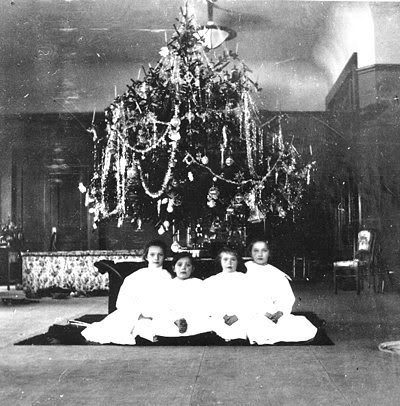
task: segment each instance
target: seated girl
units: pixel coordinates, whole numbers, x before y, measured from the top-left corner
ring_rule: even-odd
[[[152,320],[141,319],[138,324],[136,331],[138,335],[150,341],[157,341],[157,336],[168,337],[177,337],[197,335],[211,331],[210,320],[206,309],[203,305],[204,298],[203,281],[192,276],[194,271],[193,257],[187,252],[182,252],[175,255],[172,262],[172,271],[177,275],[166,284],[164,294],[160,298],[158,311],[157,309]]]
[[[211,318],[213,331],[226,341],[241,339],[246,339],[246,316],[245,312],[246,297],[244,287],[246,279],[245,274],[237,271],[240,258],[235,250],[225,247],[219,253],[217,257],[217,262],[221,269],[220,273],[210,277],[204,281],[205,285]]]
[[[249,317],[249,322],[247,332],[250,343],[260,344],[273,344],[277,342],[295,342],[312,340],[317,332],[317,328],[313,325],[303,316],[296,316],[291,314],[295,298],[289,282],[290,278],[283,272],[268,263],[270,251],[267,241],[261,240],[255,240],[250,247],[252,260],[245,264],[247,269],[246,280],[248,296],[247,301],[247,306]]]
[[[151,319],[156,310],[159,306],[158,301],[171,278],[170,273],[163,268],[163,263],[166,251],[166,246],[164,242],[156,240],[147,244],[144,253],[144,258],[147,262],[148,266],[138,270],[125,278],[119,293],[116,304],[117,310],[110,314],[102,321],[91,325],[82,331],[82,335],[89,341],[102,343],[110,343],[134,345],[136,334],[135,327],[140,319]]]

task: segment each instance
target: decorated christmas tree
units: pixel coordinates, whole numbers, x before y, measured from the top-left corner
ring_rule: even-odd
[[[243,240],[247,223],[262,221],[267,215],[283,218],[298,207],[306,183],[310,175],[311,164],[302,164],[293,143],[284,141],[279,116],[267,123],[262,123],[250,93],[260,89],[249,77],[250,70],[234,52],[225,50],[218,56],[212,57],[203,43],[200,28],[193,17],[183,12],[170,42],[160,50],[161,59],[156,65],[145,70],[143,80],[133,80],[123,95],[116,97],[105,113],[106,129],[103,136],[92,127],[95,145],[95,166],[92,180],[87,192],[87,201],[97,223],[110,218],[118,218],[118,225],[127,219],[140,226],[142,221],[153,221],[160,234],[171,228],[192,227],[195,237],[211,238],[223,230],[231,237],[236,232]]]

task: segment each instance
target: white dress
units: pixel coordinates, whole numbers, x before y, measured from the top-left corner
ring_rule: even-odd
[[[239,272],[220,272],[219,274],[209,277],[204,281],[207,292],[206,299],[208,302],[212,323],[212,328],[214,332],[227,341],[235,339],[247,339],[246,328],[246,296],[243,288],[245,284],[246,278],[244,274]],[[224,316],[226,315],[231,316],[236,315],[239,319],[230,326],[225,323]]]
[[[80,333],[88,340],[101,343],[111,343],[132,345],[136,344],[135,338],[137,334],[135,327],[138,323],[138,319],[141,314],[150,318],[159,307],[160,298],[162,298],[165,287],[171,279],[170,273],[164,269],[156,268],[142,268],[126,277],[120,289],[116,305],[117,309],[103,320],[92,324]]]
[[[247,333],[250,343],[263,344],[273,344],[280,341],[291,342],[307,341],[313,338],[318,329],[303,316],[296,316],[291,314],[295,298],[289,282],[290,278],[286,274],[270,264],[264,265],[259,265],[251,261],[245,264],[247,271],[246,275],[248,323],[247,328]],[[265,313],[273,314],[280,310],[283,314],[276,324],[266,317]]]
[[[173,337],[190,336],[212,331],[211,323],[206,304],[207,297],[203,286],[204,282],[197,278],[191,278],[183,280],[175,278],[169,281],[165,286],[165,290],[162,299],[159,303],[159,308],[154,312],[154,316],[152,320],[141,319],[138,324],[136,331],[138,335],[151,341],[153,340],[155,336]],[[181,319],[185,319],[187,323],[187,329],[185,333],[180,333],[175,321]]]

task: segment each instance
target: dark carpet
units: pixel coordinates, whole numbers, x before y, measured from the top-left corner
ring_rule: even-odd
[[[61,325],[55,324],[50,327],[46,333],[34,336],[16,343],[13,345],[105,345],[86,341],[80,333],[85,327],[73,325],[74,324]],[[191,346],[248,346],[251,344],[246,340],[234,340],[227,342],[219,337],[215,333],[211,332],[187,337],[158,337],[158,341],[154,343],[136,336],[136,345],[143,346],[178,346],[182,345]],[[293,346],[316,345],[320,346],[331,345],[335,345],[327,335],[324,328],[326,322],[320,319],[314,312],[295,312],[292,314],[305,316],[312,324],[318,328],[316,336],[311,340],[304,342],[280,342],[271,346]],[[88,314],[75,320],[87,323],[91,323],[101,321],[107,315],[103,314]],[[118,345],[116,344],[105,344],[108,345]]]

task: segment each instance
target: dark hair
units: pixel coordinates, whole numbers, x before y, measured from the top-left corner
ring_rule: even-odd
[[[164,256],[166,256],[167,252],[167,246],[165,242],[161,240],[153,240],[149,242],[145,246],[143,254],[143,259],[146,260],[149,250],[150,247],[158,247],[162,249],[163,251]]]
[[[247,250],[250,257],[253,247],[255,243],[261,242],[265,243],[269,252],[271,252],[271,250],[270,246],[269,241],[263,238],[256,238],[252,240],[248,246]]]
[[[173,258],[171,264],[172,270],[173,270],[176,264],[180,259],[185,258],[189,258],[193,267],[194,267],[194,259],[190,252],[186,252],[184,251],[182,252],[176,253]]]
[[[237,250],[228,246],[224,246],[226,247],[221,248],[218,253],[215,259],[216,268],[219,273],[222,269],[221,262],[221,256],[223,253],[232,254],[237,258],[238,262],[237,269],[236,271],[241,272],[245,272],[245,270],[242,257],[239,254]]]

